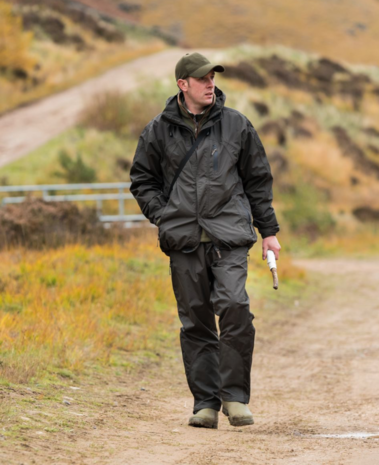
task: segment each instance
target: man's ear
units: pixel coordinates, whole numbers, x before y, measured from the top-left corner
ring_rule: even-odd
[[[185,91],[188,89],[188,81],[185,79],[179,79],[177,82],[177,84],[180,90]]]

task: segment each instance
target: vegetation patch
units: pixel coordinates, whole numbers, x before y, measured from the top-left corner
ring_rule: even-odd
[[[152,91],[148,93],[138,93],[134,95],[124,94],[116,91],[99,94],[88,104],[82,114],[80,124],[84,127],[91,127],[101,131],[111,131],[120,136],[132,137],[137,140],[144,128],[150,120],[159,114],[163,109],[162,103],[158,97],[156,92]]]
[[[31,198],[19,204],[9,204],[0,210],[0,223],[1,227],[0,242],[0,248],[4,248],[19,245],[29,248],[57,247],[68,243],[79,242],[90,244],[103,243],[115,239],[111,230],[106,230],[100,221],[95,209],[86,208],[79,210],[76,204],[65,202],[47,202],[37,198]]]
[[[154,241],[146,235],[131,239],[122,246],[117,244],[99,247],[87,248],[81,245],[69,246],[55,250],[36,252],[18,249],[2,253],[2,291],[0,295],[0,376],[2,380],[15,383],[26,383],[50,374],[73,379],[95,364],[106,365],[113,364],[122,353],[123,362],[133,362],[133,352],[139,350],[157,350],[159,339],[173,323],[175,313],[167,260],[158,250]]]
[[[0,113],[4,112],[25,103],[73,86],[106,70],[132,59],[162,50],[165,46],[164,41],[137,27],[133,28],[117,21],[107,22],[94,12],[90,14],[86,8],[70,8],[65,1],[45,1],[11,2],[7,0],[0,0],[0,27],[2,32],[0,36],[0,91],[3,97],[0,103]]]

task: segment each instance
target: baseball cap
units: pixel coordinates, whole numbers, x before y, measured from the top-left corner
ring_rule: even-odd
[[[220,65],[216,64],[212,64],[206,57],[199,53],[194,52],[192,53],[188,53],[181,58],[178,62],[176,66],[175,71],[176,80],[180,79],[184,79],[188,77],[195,77],[197,78],[202,77],[209,73],[212,70],[219,72],[224,72],[224,67]]]

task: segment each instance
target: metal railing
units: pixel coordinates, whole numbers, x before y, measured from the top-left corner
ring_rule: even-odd
[[[28,193],[41,192],[43,201],[53,201],[57,202],[70,201],[76,201],[80,202],[89,201],[95,201],[99,218],[103,223],[118,222],[136,222],[145,221],[146,217],[142,214],[125,214],[125,200],[129,200],[134,199],[133,194],[124,192],[125,189],[130,190],[131,183],[123,182],[117,183],[104,183],[70,184],[37,185],[15,186],[0,186],[0,195],[4,193]],[[102,211],[103,209],[103,200],[118,200],[118,215],[104,215]],[[83,190],[117,190],[117,192],[82,194],[58,194],[55,192],[70,191],[81,191]],[[2,198],[1,205],[20,203],[26,200],[27,196],[11,196]]]

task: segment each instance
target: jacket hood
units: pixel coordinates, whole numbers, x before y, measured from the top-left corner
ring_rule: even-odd
[[[180,124],[184,124],[181,116],[177,101],[177,93],[176,95],[169,97],[166,102],[166,106],[162,113],[162,117],[166,120],[173,123]],[[216,102],[210,112],[209,121],[219,116],[224,106],[226,100],[226,96],[220,88],[215,87]]]

